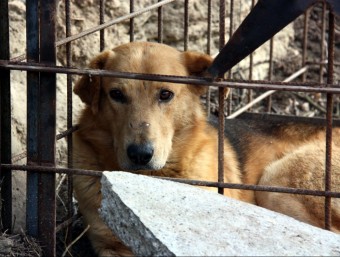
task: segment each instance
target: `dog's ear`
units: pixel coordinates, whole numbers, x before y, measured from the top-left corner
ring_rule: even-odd
[[[190,75],[200,76],[204,75],[204,73],[207,69],[212,63],[213,62],[213,58],[209,55],[196,52],[192,51],[187,51],[182,53],[184,64],[186,67]]]
[[[100,85],[100,76],[92,76],[84,75],[77,81],[74,87],[74,93],[80,97],[82,101],[91,107],[93,113],[97,113],[99,106],[100,90],[101,92]],[[107,60],[112,53],[111,51],[104,51],[90,61],[89,68],[94,69],[104,69]]]
[[[207,69],[212,64],[213,60],[213,58],[209,55],[196,52],[192,51],[187,51],[182,53],[182,57],[184,64],[186,67],[189,73],[189,75],[200,76],[204,76]],[[191,87],[200,95],[202,95],[206,92],[207,88],[208,87],[202,86],[196,86],[196,85]]]

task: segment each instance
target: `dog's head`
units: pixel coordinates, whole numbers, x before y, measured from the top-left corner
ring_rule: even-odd
[[[74,91],[91,110],[93,116],[99,118],[111,135],[114,149],[117,154],[116,158],[121,169],[128,170],[154,170],[161,169],[166,163],[171,152],[174,137],[178,137],[181,131],[192,128],[200,120],[205,119],[200,102],[200,96],[205,93],[205,87],[192,85],[116,78],[109,77],[83,76],[75,85]],[[129,43],[101,53],[90,62],[89,68],[126,72],[183,76],[192,75],[199,75],[205,71],[212,61],[210,56],[194,52],[180,52],[168,46],[155,43]]]

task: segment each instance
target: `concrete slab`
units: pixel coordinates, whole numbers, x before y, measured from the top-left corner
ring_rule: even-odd
[[[123,172],[104,172],[102,179],[102,188],[103,200],[100,212],[103,219],[116,235],[139,256],[217,256],[235,255],[240,256],[284,256],[293,255],[308,256],[312,255],[329,256],[340,256],[340,235],[320,229],[298,221],[292,218],[252,205],[222,196],[210,191],[187,185],[140,175]]]

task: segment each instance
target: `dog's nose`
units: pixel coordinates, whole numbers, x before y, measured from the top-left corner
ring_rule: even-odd
[[[141,165],[145,165],[149,163],[153,156],[154,150],[151,144],[144,144],[140,145],[134,144],[132,144],[128,146],[127,150],[127,154],[130,159],[134,164]]]

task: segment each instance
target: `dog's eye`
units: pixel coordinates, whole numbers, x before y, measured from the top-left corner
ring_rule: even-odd
[[[111,90],[110,90],[109,94],[112,100],[113,99],[115,101],[123,103],[126,103],[127,100],[125,96],[122,92],[121,90],[117,89],[113,89]]]
[[[169,101],[173,98],[174,94],[174,93],[168,90],[164,89],[163,88],[160,92],[159,97],[159,101],[164,102]]]

